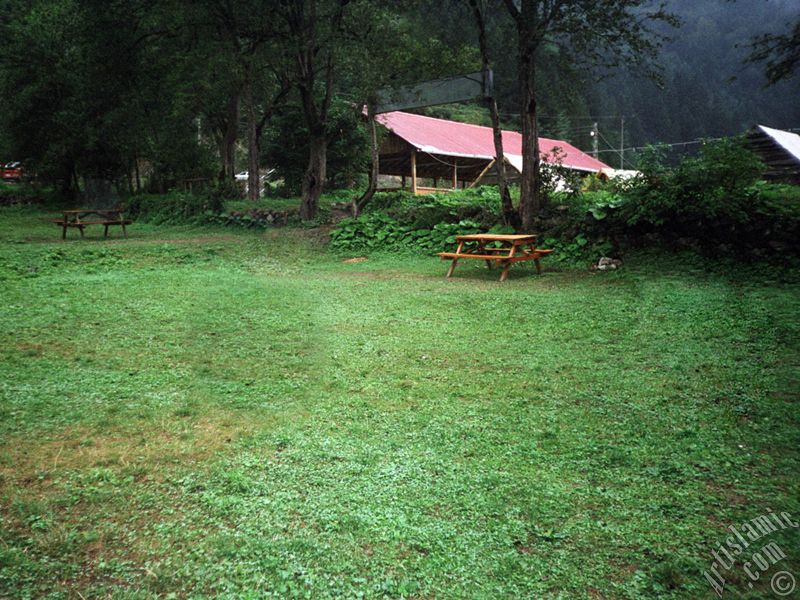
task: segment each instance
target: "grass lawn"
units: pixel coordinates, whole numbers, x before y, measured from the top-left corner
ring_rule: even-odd
[[[629,256],[621,272],[548,271],[538,278],[530,266],[515,267],[504,285],[477,263],[459,266],[453,279],[443,280],[446,264],[429,257],[374,256],[354,264],[327,251],[319,231],[285,229],[261,233],[228,229],[132,226],[130,240],[103,240],[99,226],[61,242],[59,230],[30,209],[2,209],[0,224],[0,597],[93,598],[201,597],[410,598],[699,598],[715,596],[704,575],[732,526],[773,510],[800,518],[799,454],[800,277],[788,270],[709,264],[690,256]],[[729,597],[768,597],[772,575],[784,569],[800,577],[799,530],[787,528],[753,543],[724,578]],[[776,541],[787,557],[752,580],[741,564],[768,541]]]

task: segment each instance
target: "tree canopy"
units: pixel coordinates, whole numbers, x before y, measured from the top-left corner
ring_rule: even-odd
[[[260,168],[276,168],[290,191],[303,192],[303,217],[314,218],[323,186],[352,185],[368,171],[370,136],[361,111],[379,89],[477,70],[483,64],[495,70],[494,120],[488,104],[456,105],[426,109],[429,114],[523,130],[526,162],[535,167],[537,134],[550,135],[588,149],[592,120],[599,121],[601,159],[616,161],[615,149],[653,142],[671,142],[740,132],[757,121],[784,128],[800,125],[800,108],[795,101],[800,85],[791,75],[797,66],[797,14],[788,0],[774,0],[747,7],[726,0],[649,2],[645,0],[447,0],[380,1],[376,0],[189,0],[0,0],[0,161],[24,160],[39,179],[57,184],[69,198],[91,178],[112,179],[123,192],[163,191],[197,179],[229,189],[237,171],[248,170],[250,199],[258,197]],[[522,178],[523,220],[528,226],[539,205],[536,179]],[[483,50],[474,19],[477,6],[483,21]],[[675,31],[673,14],[682,18],[683,26]],[[741,42],[755,39],[752,49]]]

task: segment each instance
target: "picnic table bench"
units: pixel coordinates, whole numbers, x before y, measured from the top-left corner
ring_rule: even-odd
[[[86,209],[64,210],[62,218],[47,219],[63,228],[62,239],[66,239],[67,229],[72,227],[78,228],[82,237],[84,237],[84,228],[88,225],[104,225],[104,237],[108,237],[108,230],[110,226],[121,226],[125,238],[127,238],[126,226],[133,222],[125,217],[121,208],[115,209]]]
[[[489,269],[495,264],[504,267],[500,277],[501,282],[507,279],[509,269],[514,263],[533,260],[536,266],[537,274],[541,274],[540,258],[552,252],[552,250],[536,248],[536,235],[528,234],[474,234],[457,236],[458,247],[455,252],[441,252],[437,254],[444,260],[453,259],[446,276],[451,277],[459,259],[472,259],[485,260]]]

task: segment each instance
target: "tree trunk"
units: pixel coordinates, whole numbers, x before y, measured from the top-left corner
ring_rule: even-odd
[[[327,137],[323,134],[312,135],[310,142],[309,162],[302,181],[302,200],[300,208],[300,219],[305,220],[313,220],[317,215],[320,197],[322,193],[326,176],[327,150]]]
[[[498,109],[496,101],[493,97],[488,100],[492,125],[496,159],[495,166],[501,200],[503,220],[505,224],[518,228],[520,223],[519,216],[514,208],[507,181],[502,138],[502,131],[500,127]]]
[[[260,146],[259,141],[259,130],[256,115],[256,110],[252,87],[252,82],[248,82],[245,88],[247,116],[248,122],[248,183],[247,196],[248,200],[255,202],[260,198],[261,192],[259,165]]]
[[[78,172],[76,167],[74,163],[72,163],[71,170],[72,179],[73,183],[73,187],[75,194],[75,198],[79,198],[81,191]]]
[[[502,205],[503,220],[506,224],[513,225],[516,229],[519,225],[519,218],[514,209],[507,182],[502,137],[496,98],[487,98],[487,104],[490,111],[495,151],[495,166]],[[478,31],[478,38],[482,61],[482,67],[485,73],[489,70],[490,66],[489,50],[486,32],[486,25],[484,17],[483,5],[476,0],[468,0]]]
[[[238,90],[229,97],[226,113],[226,128],[222,140],[220,149],[222,164],[222,170],[220,174],[220,181],[226,181],[234,180],[235,172],[235,146],[238,134],[239,110],[239,99],[240,94]]]
[[[528,233],[532,232],[541,209],[540,155],[536,114],[535,75],[534,53],[528,44],[525,30],[519,30],[519,76],[521,100],[522,144],[522,171],[521,178],[519,211],[522,230]]]
[[[136,183],[136,193],[140,193],[142,189],[141,174],[140,174],[138,154],[134,160],[135,179]]]
[[[354,217],[358,217],[366,204],[371,200],[377,189],[377,184],[379,172],[379,151],[376,121],[375,119],[374,106],[370,105],[368,108],[368,121],[370,129],[371,139],[371,154],[372,161],[368,181],[368,187],[361,197],[353,200],[352,207],[352,212]]]

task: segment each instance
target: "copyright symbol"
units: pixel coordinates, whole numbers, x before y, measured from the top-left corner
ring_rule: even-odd
[[[776,595],[782,596],[786,596],[790,594],[794,591],[796,582],[794,576],[790,573],[786,571],[781,571],[776,573],[775,573],[771,580],[771,588]]]

